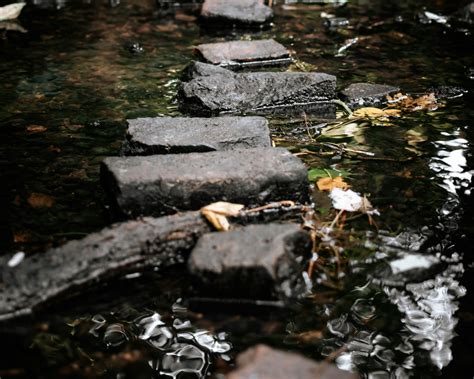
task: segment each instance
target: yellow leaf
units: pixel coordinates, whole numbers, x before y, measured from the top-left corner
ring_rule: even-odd
[[[341,176],[339,176],[335,178],[331,178],[327,177],[319,179],[316,184],[317,184],[319,190],[322,191],[330,191],[334,188],[340,188],[344,190],[345,190],[351,187],[345,182]]]
[[[396,109],[389,109],[385,110],[373,107],[366,107],[364,108],[360,108],[353,112],[353,116],[355,117],[370,118],[374,119],[375,118],[398,117],[400,116],[401,111]]]
[[[230,229],[230,225],[227,219],[224,215],[221,215],[205,209],[203,209],[205,208],[201,209],[201,214],[219,231],[227,231]]]
[[[212,212],[215,213],[226,216],[236,216],[240,213],[238,212],[243,209],[244,205],[240,204],[236,204],[227,202],[221,202],[216,202],[208,205],[202,208],[202,210],[207,210]]]

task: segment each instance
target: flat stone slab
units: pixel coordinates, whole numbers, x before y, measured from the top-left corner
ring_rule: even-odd
[[[304,231],[296,224],[269,224],[265,225],[250,225],[234,231],[209,233],[202,236],[193,250],[188,261],[189,270],[199,282],[204,291],[219,296],[230,296],[234,298],[246,298],[259,299],[296,297],[306,292],[302,276],[305,265],[311,257],[312,242],[308,233]]]
[[[189,212],[161,218],[148,218],[116,224],[101,231],[90,235],[80,240],[71,241],[60,247],[27,257],[21,262],[13,267],[7,264],[5,256],[0,257],[1,272],[0,301],[0,321],[30,314],[62,296],[76,292],[81,288],[88,287],[95,283],[134,272],[138,269],[169,265],[184,262],[200,235],[211,231],[212,227],[198,212]]]
[[[306,201],[308,192],[307,170],[300,159],[292,155],[288,150],[281,148],[253,148],[228,151],[167,155],[157,155],[142,157],[110,157],[105,159],[101,166],[101,179],[112,206],[124,217],[135,217],[145,215],[160,215],[174,213],[179,210],[196,210],[208,204],[218,201],[228,201],[250,206],[270,201],[286,200]]]
[[[236,68],[263,66],[272,66],[292,63],[292,59],[288,50],[284,46],[272,39],[248,41],[235,41],[218,43],[202,44],[197,46],[196,50],[201,57],[207,62],[215,65],[219,65],[223,67]]]
[[[201,62],[196,69],[189,69],[195,78],[182,84],[178,93],[180,108],[192,114],[214,115],[224,113],[266,112],[273,111],[288,112],[291,108],[300,107],[310,108],[318,104],[327,108],[329,102],[335,98],[336,77],[323,73],[270,72],[237,73],[221,68],[214,70],[206,67]],[[196,76],[202,71],[205,76]]]
[[[273,18],[273,12],[271,8],[265,5],[263,0],[205,0],[201,10],[201,17],[202,21],[211,26],[218,26],[227,25],[228,27],[239,26],[257,26],[268,23]]]
[[[353,83],[343,90],[341,92],[342,97],[349,107],[354,108],[372,105],[375,105],[384,103],[387,95],[393,94],[400,91],[400,87],[385,85],[366,83]]]
[[[277,350],[264,345],[259,345],[250,348],[239,355],[236,360],[237,365],[237,369],[226,375],[226,379],[287,379],[291,378],[298,379],[355,379],[360,377],[356,374],[340,370],[334,364],[318,363],[313,361],[298,354]]]
[[[258,147],[271,147],[270,131],[267,120],[262,117],[226,117],[208,118],[158,117],[156,118],[141,118],[128,120],[128,128],[126,134],[126,140],[122,149],[123,155],[138,155],[171,154],[198,152],[220,151]]]

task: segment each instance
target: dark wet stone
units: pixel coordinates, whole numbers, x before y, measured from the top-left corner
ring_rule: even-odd
[[[92,284],[135,271],[140,268],[163,266],[183,262],[199,237],[212,229],[197,211],[160,218],[147,218],[117,224],[79,240],[68,242],[64,246],[25,258],[21,263],[14,267],[8,267],[4,257],[0,258],[1,267],[0,306],[0,320],[28,314],[63,295],[70,294]]]
[[[214,115],[222,113],[237,113],[278,111],[282,113],[290,112],[294,108],[302,107],[308,109],[313,108],[316,112],[319,103],[322,111],[328,112],[328,102],[335,98],[336,77],[322,73],[270,72],[234,73],[228,70],[223,71],[222,67],[217,75],[201,76],[181,85],[178,95],[181,109],[193,114]],[[204,71],[203,64],[201,64],[199,70]]]
[[[267,40],[245,41],[235,41],[197,45],[196,50],[206,62],[216,65],[233,68],[263,66],[272,66],[282,64],[288,64],[292,62],[289,51],[284,46],[272,39]]]
[[[156,118],[143,118],[128,120],[128,127],[125,141],[122,151],[125,155],[138,155],[169,154],[240,149],[258,147],[271,147],[270,133],[266,119],[262,117],[228,117],[206,118],[158,117]]]
[[[232,78],[234,74],[230,71],[224,68],[210,64],[199,62],[192,62],[186,66],[183,72],[181,79],[184,81],[189,81],[196,78],[212,76],[220,75],[224,77]]]
[[[122,216],[131,217],[146,215],[160,215],[173,213],[179,210],[194,210],[213,202],[222,200],[250,205],[260,204],[267,201],[290,200],[305,201],[307,197],[308,182],[306,168],[299,159],[283,148],[255,148],[238,150],[170,155],[158,155],[143,157],[111,157],[104,160],[101,167],[101,178],[112,205]]]
[[[264,4],[263,0],[205,0],[201,10],[201,18],[204,23],[211,27],[221,27],[225,26],[229,27],[238,26],[257,26],[268,23],[272,19],[273,15],[272,9]]]
[[[201,291],[219,296],[239,298],[264,299],[277,297],[286,298],[302,295],[306,290],[301,274],[311,255],[312,243],[309,234],[301,229],[298,224],[269,224],[265,225],[253,225],[225,233],[217,232],[202,236],[193,250],[188,261],[189,270],[196,278],[201,285]]]
[[[455,86],[437,86],[439,87],[433,87],[429,88],[426,92],[429,93],[433,93],[437,99],[451,99],[460,97],[467,93],[468,91],[463,88]]]
[[[277,350],[264,345],[258,345],[241,353],[237,358],[237,369],[226,375],[226,379],[250,379],[254,378],[263,379],[286,379],[290,378],[307,379],[355,379],[360,377],[356,374],[338,369],[335,365],[315,362],[298,354]]]
[[[353,108],[380,104],[385,102],[386,96],[401,91],[398,87],[377,84],[365,83],[353,83],[345,89],[341,91],[341,96],[348,106]]]
[[[463,22],[472,23],[474,22],[474,2],[471,2],[462,8],[453,15],[455,19],[456,19]]]

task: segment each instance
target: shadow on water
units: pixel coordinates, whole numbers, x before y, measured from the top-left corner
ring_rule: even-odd
[[[248,35],[233,31],[230,38],[275,38],[293,50],[298,60],[317,70],[337,75],[339,88],[356,81],[372,81],[400,86],[405,93],[421,94],[431,87],[460,86],[469,92],[462,97],[448,100],[438,110],[409,113],[385,126],[364,120],[351,123],[312,140],[305,126],[292,120],[270,119],[274,140],[296,152],[317,151],[316,142],[344,142],[351,148],[372,153],[383,160],[340,155],[301,155],[309,167],[332,168],[350,171],[349,184],[358,192],[370,194],[370,201],[380,212],[377,231],[364,220],[354,220],[351,243],[343,244],[340,253],[347,263],[345,270],[318,271],[312,296],[293,308],[262,311],[251,306],[243,312],[191,302],[194,290],[180,266],[166,273],[137,273],[52,307],[34,319],[1,326],[5,352],[0,359],[0,377],[203,377],[229,371],[234,354],[261,341],[279,347],[300,351],[313,358],[334,360],[340,368],[357,371],[369,378],[391,378],[472,377],[473,298],[473,166],[472,144],[474,140],[472,25],[439,23],[424,11],[447,16],[466,4],[462,1],[376,2],[357,1],[323,5],[318,2],[277,2],[274,28]],[[32,0],[19,20],[26,32],[0,29],[0,206],[0,243],[5,254],[39,254],[48,248],[101,229],[109,223],[98,176],[98,164],[107,155],[117,155],[122,141],[125,119],[140,116],[178,115],[174,97],[180,72],[192,57],[192,45],[226,39],[201,30],[196,22],[196,2],[170,3],[149,1],[48,1]],[[326,30],[321,12],[350,20],[348,26]],[[324,200],[316,193],[316,205],[324,211]]]

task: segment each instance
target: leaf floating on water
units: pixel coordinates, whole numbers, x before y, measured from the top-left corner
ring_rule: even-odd
[[[328,177],[319,179],[316,184],[317,184],[318,189],[321,191],[330,191],[335,188],[340,188],[345,190],[351,187],[345,182],[341,176],[336,176],[338,177],[332,178]]]
[[[332,201],[334,208],[340,210],[352,212],[361,212],[370,215],[374,214],[379,215],[379,212],[374,208],[366,197],[362,197],[357,193],[351,190],[344,190],[340,188],[333,188],[330,193],[330,197]]]
[[[20,14],[23,8],[26,4],[27,3],[13,3],[15,4],[11,4],[1,7],[0,8],[0,21],[11,20],[16,19]]]
[[[360,118],[365,118],[376,119],[394,117],[400,117],[401,111],[397,109],[381,109],[373,107],[366,107],[364,108],[360,108],[353,112],[353,117]]]
[[[201,214],[219,231],[226,231],[230,230],[230,225],[226,217],[227,216],[237,216],[244,206],[241,204],[237,204],[225,202],[216,202],[201,208]]]
[[[44,194],[38,193],[31,193],[27,200],[28,204],[33,208],[37,209],[42,208],[50,208],[52,207],[54,203],[54,199],[50,196]]]
[[[439,103],[434,93],[427,94],[422,96],[418,98],[414,98],[410,96],[398,93],[392,96],[388,95],[387,98],[390,107],[396,107],[404,111],[409,112],[413,112],[423,110],[433,111],[444,105]]]
[[[350,176],[350,172],[342,170],[319,168],[313,168],[308,171],[308,180],[311,181],[315,181],[316,179],[323,178],[329,178],[338,177],[336,176],[346,177]]]

